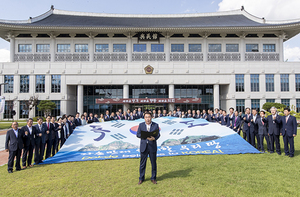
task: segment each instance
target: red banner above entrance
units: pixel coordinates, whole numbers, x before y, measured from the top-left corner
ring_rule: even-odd
[[[96,104],[121,104],[132,103],[145,104],[164,103],[201,103],[201,98],[138,98],[120,99],[119,98],[113,99],[104,99],[100,98],[102,99],[96,99]]]

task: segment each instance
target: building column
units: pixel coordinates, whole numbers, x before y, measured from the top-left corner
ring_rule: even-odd
[[[280,36],[279,34],[279,61],[282,62],[284,61],[284,56],[283,43],[283,39],[285,36],[285,34],[281,34]]]
[[[123,87],[123,97],[124,99],[128,99],[129,97],[129,85],[128,84],[124,84]],[[123,105],[123,112],[130,108],[130,104],[126,104],[128,103],[124,104]]]
[[[217,108],[219,109],[219,99],[220,101],[219,97],[220,93],[219,92],[219,84],[214,84],[213,88],[214,94],[213,92],[214,102],[214,109]]]
[[[167,62],[171,61],[170,60],[170,34],[168,33],[166,33],[165,40],[166,38],[165,42],[166,40],[165,47],[166,61]]]
[[[207,40],[208,36],[209,35],[205,34],[201,36],[203,36],[203,44],[202,48],[203,56],[203,62],[207,62],[208,60],[208,49]]]
[[[174,88],[174,84],[170,84],[169,87],[169,98],[175,98]],[[169,103],[168,106],[169,110],[172,110],[173,111],[175,107],[175,104],[173,103]]]
[[[15,36],[12,34],[11,33],[8,37],[10,41],[10,62],[14,62],[15,47]]]
[[[242,34],[241,36],[240,34],[240,49],[241,61],[244,62],[245,60],[245,38],[246,34]]]
[[[56,36],[55,35],[51,33],[50,36],[51,40],[50,49],[51,62],[55,62],[55,58],[56,44],[55,40]]]
[[[132,47],[132,36],[130,32],[129,33],[127,37],[128,38],[127,45],[127,50],[128,58],[128,62],[131,62],[132,60],[132,50],[133,52]]]
[[[95,48],[94,43],[94,36],[90,34],[89,37],[89,50],[88,48],[89,54],[89,62],[93,62],[94,60],[94,53],[95,51],[94,46]]]
[[[78,85],[77,88],[77,112],[80,112],[78,113],[83,114],[83,88],[84,90],[83,85]]]

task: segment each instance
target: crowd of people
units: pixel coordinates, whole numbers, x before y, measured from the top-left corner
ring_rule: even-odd
[[[16,162],[15,166],[17,171],[21,169],[20,163],[22,151],[22,164],[23,168],[32,167],[33,150],[34,152],[34,160],[35,164],[42,163],[44,159],[54,156],[59,149],[73,132],[76,127],[96,122],[103,122],[115,120],[132,120],[144,118],[144,112],[140,109],[129,110],[122,112],[122,108],[115,112],[110,112],[108,109],[105,114],[96,114],[84,112],[83,114],[77,113],[75,116],[71,115],[64,115],[56,120],[56,118],[48,115],[44,123],[42,118],[37,118],[37,125],[33,125],[33,118],[27,119],[27,125],[19,129],[17,121],[12,123],[12,129],[7,131],[5,147],[6,151],[9,151],[8,166],[8,172],[12,174],[14,159],[16,156]],[[267,152],[274,153],[274,144],[275,142],[277,154],[281,155],[280,142],[280,135],[283,136],[285,155],[292,157],[294,156],[294,138],[297,133],[297,125],[296,118],[290,114],[290,108],[284,108],[284,116],[278,115],[276,107],[270,108],[271,114],[267,118],[264,111],[259,111],[255,109],[246,108],[245,114],[230,107],[228,114],[225,110],[219,109],[211,110],[213,109],[203,110],[188,110],[187,112],[181,111],[179,107],[175,110],[167,112],[166,110],[151,110],[152,118],[164,117],[168,116],[180,118],[185,118],[204,119],[210,122],[216,122],[231,129],[239,134],[243,132],[243,138],[256,148],[264,153],[264,138],[267,142]]]

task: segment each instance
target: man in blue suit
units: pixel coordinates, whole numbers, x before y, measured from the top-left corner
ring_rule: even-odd
[[[268,126],[268,133],[270,141],[270,153],[274,153],[274,142],[275,140],[276,147],[276,151],[278,155],[281,155],[280,143],[280,139],[281,121],[282,117],[281,116],[277,114],[277,110],[275,107],[271,107],[270,112],[271,110],[271,116],[270,114],[267,118]]]
[[[241,121],[241,119],[239,115],[239,113],[236,109],[234,116],[233,121],[232,119],[232,124],[233,130],[239,134],[240,136],[240,131],[239,129]]]
[[[252,117],[250,113],[250,108],[247,107],[246,110],[244,117],[243,116],[244,121],[243,128],[243,132],[247,133],[246,134],[247,142],[251,144],[250,131],[251,121]]]
[[[259,141],[258,131],[258,127],[256,123],[256,120],[259,116],[257,112],[258,112],[257,109],[252,109],[251,119],[250,130],[250,135],[251,143],[255,148],[256,146],[255,137],[257,140],[257,149],[259,150],[261,149]]]
[[[24,146],[24,140],[25,142],[28,134],[27,130],[26,132],[22,131],[24,130],[18,129],[18,124],[17,122],[13,122],[12,125],[12,129],[7,131],[6,138],[5,146],[6,152],[9,152],[8,163],[8,173],[12,173],[13,171],[14,158],[16,157],[16,162],[15,166],[17,171],[19,171],[21,170],[20,161],[21,153]]]
[[[159,130],[159,125],[156,123],[152,122],[152,117],[151,113],[145,111],[144,116],[145,122],[139,124],[138,130],[137,133],[137,137],[141,139],[140,144],[140,153],[141,157],[140,164],[140,175],[138,184],[141,185],[145,178],[145,171],[147,159],[148,155],[149,155],[152,167],[152,173],[151,180],[153,184],[157,184],[156,180],[157,168],[156,160],[157,154],[157,140],[160,136],[160,132],[156,137],[151,136],[146,139],[141,138],[141,133],[141,131],[145,131],[152,132],[156,130],[160,131]]]
[[[35,127],[38,134],[38,137],[36,138],[35,155],[35,159],[34,157],[35,164],[38,164],[44,162],[42,161],[43,159],[45,147],[45,137],[47,128],[46,125],[43,125],[43,118],[38,118],[37,120],[38,124],[33,127]]]
[[[54,125],[51,122],[51,116],[47,116],[45,124],[44,122],[43,124],[46,129],[45,138],[45,144],[47,144],[46,155],[46,159],[50,157],[51,155],[52,139],[52,133],[55,133]]]
[[[231,107],[229,110],[228,119],[227,123],[227,127],[230,127],[228,128],[233,129],[233,120],[235,120],[234,108]]]
[[[282,118],[282,131],[281,135],[283,136],[284,146],[285,155],[290,157],[294,157],[294,137],[296,137],[297,133],[297,122],[295,117],[290,115],[290,110],[289,108],[285,108],[284,111],[285,116],[283,117]],[[289,148],[288,144],[289,146],[290,144],[290,150]]]
[[[270,151],[270,145],[268,133],[267,124],[267,119],[265,117],[265,112],[261,110],[260,115],[255,121],[255,123],[258,127],[259,142],[258,140],[259,144],[260,143],[261,150],[264,154],[265,152],[265,151],[263,143],[264,138],[266,139],[267,145],[267,150]]]

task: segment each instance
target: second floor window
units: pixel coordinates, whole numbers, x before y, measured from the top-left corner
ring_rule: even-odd
[[[36,93],[45,93],[45,75],[36,75]]]
[[[75,52],[86,52],[84,53],[88,52],[88,44],[75,44]]]
[[[4,86],[4,93],[13,93],[14,85],[14,75],[4,75],[4,83],[6,83]]]
[[[221,48],[221,44],[210,44],[208,45],[209,49],[209,52],[221,52],[222,51]]]
[[[263,52],[274,52],[277,50],[275,48],[275,44],[263,44]]]
[[[258,44],[246,44],[246,52],[259,52]]]
[[[28,93],[29,91],[29,75],[20,75],[20,93]]]
[[[274,74],[267,74],[265,75],[266,85],[266,91],[269,92],[273,92],[274,90]]]
[[[171,52],[184,52],[184,44],[171,44]]]
[[[113,44],[113,52],[126,52],[126,44]]]
[[[281,85],[281,91],[289,91],[289,74],[282,74],[280,75]]]
[[[146,45],[147,44],[133,44],[133,52],[147,52]]]
[[[37,44],[36,47],[36,52],[41,53],[50,52],[50,44]]]
[[[250,75],[251,85],[251,92],[259,92],[259,74],[252,74]]]
[[[151,52],[164,52],[164,44],[151,44]]]
[[[18,52],[23,53],[28,53],[32,52],[32,45],[30,44],[19,44],[18,47]]]
[[[189,52],[202,52],[201,44],[189,44]]]
[[[107,44],[96,44],[95,47],[95,52],[109,52],[109,45]]]
[[[226,44],[226,52],[239,52],[239,45],[237,44]]]
[[[244,92],[244,74],[236,74],[236,92]]]
[[[67,53],[71,52],[71,49],[70,44],[58,44],[57,47],[57,52],[62,53]]]

